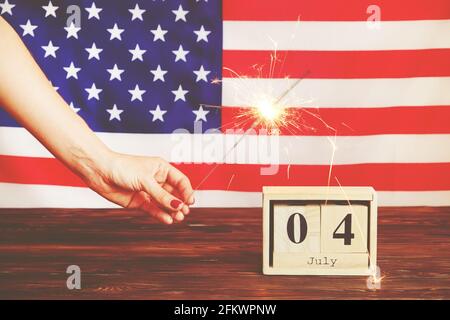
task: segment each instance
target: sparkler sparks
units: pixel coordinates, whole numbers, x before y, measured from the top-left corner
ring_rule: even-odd
[[[280,127],[284,123],[287,118],[288,114],[288,107],[281,104],[282,100],[303,80],[304,76],[295,82],[280,96],[274,102],[270,97],[262,96],[261,98],[254,106],[256,110],[256,115],[259,120],[263,123],[271,126]],[[276,61],[276,57],[272,56],[271,59],[271,64]]]
[[[374,274],[369,277],[370,281],[374,284],[380,284],[383,278],[384,280],[385,276],[381,276],[376,273]]]
[[[277,128],[287,114],[284,110],[279,104],[301,81],[304,78],[300,78],[277,99],[273,102],[269,99],[267,97],[260,100],[260,104],[257,104],[256,109],[250,109],[252,114],[257,116],[250,129],[245,132],[234,144],[225,154],[222,160],[223,163],[228,156],[243,140],[252,129],[254,129],[261,124],[265,124],[276,125]],[[198,190],[203,184],[213,173],[218,167],[221,163],[217,163],[209,172],[200,182],[195,189],[194,192]],[[203,104],[201,106],[206,106],[214,108],[220,108],[220,106],[207,105]],[[228,186],[228,189],[234,176],[234,173]]]
[[[229,75],[224,79],[215,78],[210,80],[212,84],[222,85],[227,81],[228,88],[235,96],[230,98],[243,106],[228,123],[223,123],[220,129],[226,131],[235,129],[245,130],[243,134],[225,154],[224,159],[244,140],[246,136],[255,132],[253,129],[263,129],[265,134],[276,135],[286,133],[297,139],[301,139],[301,133],[308,131],[317,131],[313,124],[308,123],[308,118],[316,121],[330,131],[330,136],[326,138],[330,144],[331,153],[327,185],[332,183],[332,176],[333,164],[337,147],[336,142],[337,130],[328,124],[321,116],[318,108],[303,108],[314,100],[310,97],[297,96],[294,90],[310,72],[310,70],[305,71],[298,79],[292,79],[287,75],[283,75],[287,88],[280,94],[278,85],[273,87],[270,81],[259,81],[255,82],[246,80],[256,77],[243,75],[232,69],[224,66],[223,70]],[[280,79],[278,72],[281,72],[288,55],[289,49],[278,53],[278,45],[275,39],[269,38],[273,45],[273,50],[268,57],[267,65],[256,63],[249,66],[257,75],[256,79]],[[217,163],[198,184],[196,190],[208,179],[221,163]],[[299,17],[294,32],[290,35],[293,43],[301,21]],[[200,104],[204,107],[219,109],[223,106]],[[288,180],[292,178],[290,173],[291,163],[286,171]],[[235,175],[233,174],[228,185],[228,189]],[[263,74],[265,69],[268,74]]]
[[[367,286],[369,289],[374,290],[381,289],[381,284],[382,280],[387,276],[381,276],[381,273],[379,268],[377,266],[377,268],[373,273],[373,274],[368,277],[366,281]]]
[[[283,113],[283,111],[279,106],[275,105],[269,101],[268,100],[264,100],[262,101],[256,105],[256,108],[261,118],[271,122],[273,122],[280,118],[280,117]]]
[[[254,119],[258,124],[258,126],[261,126],[266,129],[268,133],[273,134],[277,134],[282,126],[286,122],[288,115],[288,110],[281,105],[276,103],[268,97],[262,97],[254,106],[254,108],[250,108],[249,110],[242,113],[242,116],[249,116]]]

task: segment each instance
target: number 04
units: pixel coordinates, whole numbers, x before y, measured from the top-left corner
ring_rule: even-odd
[[[289,238],[292,242],[297,244],[302,243],[305,239],[307,235],[308,228],[306,219],[302,214],[298,213],[293,213],[289,218],[287,224],[287,233]],[[333,233],[333,239],[344,239],[344,245],[351,245],[352,239],[354,239],[354,233],[351,232],[352,222],[352,215],[348,213],[345,217],[336,228]],[[344,232],[340,232],[338,231],[343,224]],[[294,227],[298,224],[298,229]],[[298,233],[294,230],[297,229]]]

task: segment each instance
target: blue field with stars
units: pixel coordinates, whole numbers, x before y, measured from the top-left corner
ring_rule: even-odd
[[[195,122],[202,122],[202,131],[222,126],[220,108],[207,108],[201,104],[221,106],[221,85],[216,80],[222,78],[222,1],[109,1],[105,0],[89,1],[78,1],[75,7],[72,1],[52,1],[0,0],[0,15],[11,24],[20,36],[55,88],[65,100],[88,124],[94,130],[100,132],[143,133],[170,133],[181,128],[193,132]],[[16,122],[0,109],[0,126],[19,126]]]

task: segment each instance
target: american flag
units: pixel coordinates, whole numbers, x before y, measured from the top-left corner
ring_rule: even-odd
[[[248,147],[265,138],[277,140],[279,167],[275,175],[261,175],[261,168],[270,164],[248,158],[233,163],[216,154],[208,161],[201,157],[202,150],[182,155],[177,166],[189,176],[194,187],[198,187],[196,198],[198,206],[243,207],[260,206],[262,185],[313,185],[372,186],[378,191],[381,206],[450,205],[450,0],[345,0],[277,0],[199,0],[97,1],[0,0],[0,14],[15,28],[55,88],[67,102],[112,149],[126,153],[163,157],[173,161],[178,136],[187,137],[193,147],[207,136],[233,136]],[[0,207],[107,207],[113,206],[88,189],[25,130],[0,108]],[[266,137],[225,132],[231,128],[246,130],[253,126],[251,97],[260,92],[275,98],[283,95],[287,88],[293,88],[283,99],[293,120],[281,126],[279,134]],[[215,128],[221,133],[201,134]]]

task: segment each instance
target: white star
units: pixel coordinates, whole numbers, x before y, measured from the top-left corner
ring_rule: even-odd
[[[95,43],[93,43],[91,48],[87,48],[85,49],[89,54],[88,60],[91,60],[93,58],[100,60],[100,56],[99,55],[103,50],[104,49],[97,48]]]
[[[177,10],[172,10],[172,12],[176,15],[175,19],[175,23],[176,22],[180,20],[187,22],[186,21],[186,15],[190,12],[183,10],[183,8],[181,4],[180,4]]]
[[[182,46],[181,44],[178,49],[178,50],[171,51],[175,54],[175,62],[182,60],[186,62],[186,55],[191,51],[185,51]]]
[[[142,95],[147,91],[143,90],[140,90],[138,85],[136,85],[135,89],[131,90],[129,90],[129,93],[132,95],[131,100],[131,101],[138,100],[142,102]]]
[[[80,108],[76,108],[73,103],[72,101],[70,104],[71,105],[69,105],[72,110],[76,113],[78,113],[80,110]]]
[[[5,13],[7,13],[12,16],[13,15],[12,10],[16,5],[15,4],[11,4],[7,1],[9,0],[4,0],[6,1],[2,4],[0,4],[0,6],[2,9],[1,13],[0,14],[3,15]]]
[[[190,91],[184,90],[183,89],[181,85],[180,85],[177,90],[172,91],[172,92],[175,96],[174,102],[181,100],[186,101],[185,95]]]
[[[51,56],[55,58],[56,58],[56,51],[59,50],[59,47],[53,45],[52,41],[49,41],[48,45],[47,46],[43,46],[41,47],[44,51],[45,49],[45,57],[43,58],[48,58],[46,57]]]
[[[34,30],[38,27],[36,26],[31,24],[30,20],[29,19],[25,25],[20,25],[20,27],[24,30],[23,35],[24,36],[29,35],[33,37],[34,37]]]
[[[134,49],[128,51],[132,54],[132,61],[138,60],[143,61],[143,54],[148,50],[141,50],[139,46],[139,44],[138,43]]]
[[[120,116],[122,112],[123,114],[123,110],[119,109],[118,109],[116,104],[115,103],[112,109],[107,109],[107,111],[110,115],[109,121],[111,121],[115,119],[119,121],[121,121],[121,117]]]
[[[205,30],[204,26],[202,25],[200,29],[194,32],[197,36],[197,42],[203,41],[208,42],[208,35],[212,32],[210,31]]]
[[[209,71],[204,69],[203,65],[201,65],[200,69],[197,71],[194,70],[193,72],[196,74],[197,78],[196,77],[196,82],[198,82],[202,80],[206,82],[208,82],[207,75],[211,72]]]
[[[154,76],[154,77],[153,81],[162,80],[160,81],[165,82],[164,75],[168,72],[164,70],[162,70],[160,65],[158,65],[157,69],[153,70],[151,70],[151,72]]]
[[[48,2],[50,3],[46,6],[42,6],[42,8],[46,11],[45,16],[46,17],[51,16],[56,17],[56,11],[59,7],[53,5],[51,1]]]
[[[207,122],[206,116],[209,112],[208,110],[204,110],[203,107],[204,106],[200,106],[199,110],[195,111],[195,110],[192,111],[196,116],[195,122],[202,120],[206,122]]]
[[[158,29],[151,30],[151,31],[154,35],[154,42],[158,40],[163,40],[161,41],[165,42],[165,35],[168,31],[167,30],[163,30],[159,24],[157,28]]]
[[[92,98],[96,98],[94,99],[99,100],[99,94],[104,90],[96,88],[96,86],[94,82],[91,88],[86,88],[85,90],[89,93],[88,100],[91,100]]]
[[[160,109],[160,105],[157,105],[156,109],[155,110],[151,110],[149,111],[153,116],[152,122],[156,122],[154,121],[159,120],[162,122],[164,122],[164,118],[163,117],[166,112],[167,114],[167,111],[163,110]]]
[[[69,37],[73,37],[77,39],[78,39],[78,33],[81,29],[80,27],[76,27],[74,23],[72,21],[70,25],[71,26],[63,28],[66,30],[67,34],[67,39],[71,38]]]
[[[146,10],[140,8],[138,4],[136,4],[134,9],[129,9],[129,11],[132,15],[132,21],[136,20],[134,19],[138,19],[142,21],[143,21],[143,12],[144,14]]]
[[[110,40],[116,39],[121,40],[122,40],[121,35],[124,31],[124,29],[122,29],[118,28],[118,26],[116,22],[113,27],[113,28],[107,30],[111,35]]]
[[[76,79],[78,79],[78,72],[82,69],[80,68],[75,67],[73,62],[72,61],[69,67],[64,67],[64,69],[67,73],[66,79],[68,79],[72,77]]]
[[[90,19],[94,17],[99,20],[100,20],[100,18],[99,13],[104,9],[100,8],[97,8],[95,4],[95,2],[93,2],[91,7],[89,8],[85,8],[85,9],[89,14],[88,19]]]
[[[112,69],[107,69],[107,70],[110,74],[110,81],[116,79],[122,82],[121,75],[124,71],[123,69],[119,69],[117,65],[118,64],[115,64]]]

